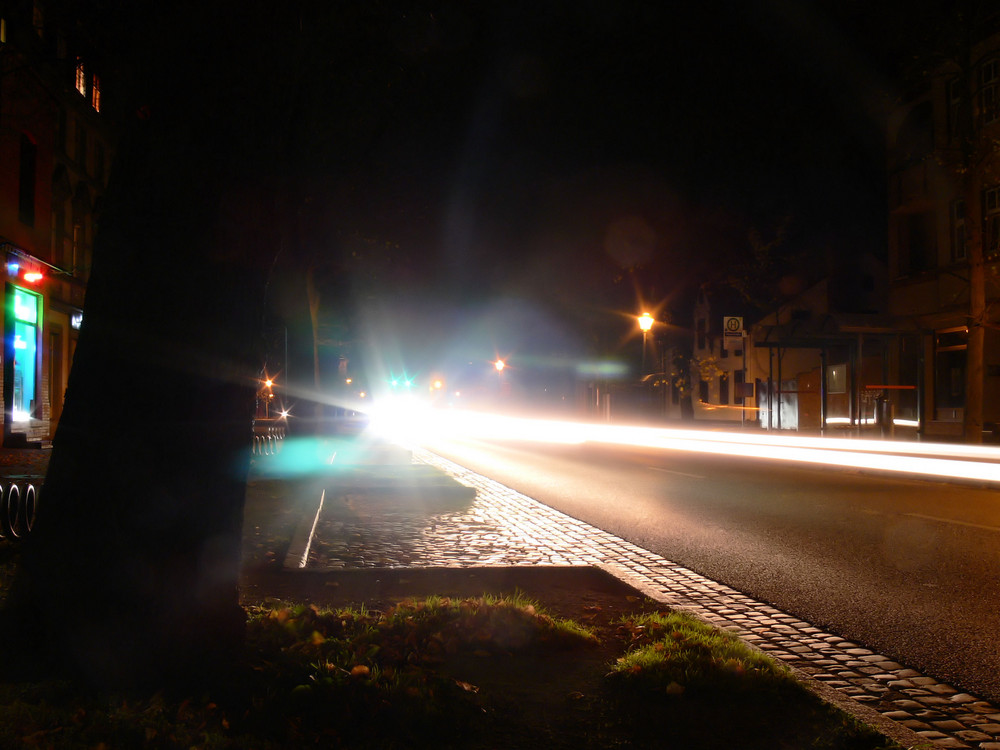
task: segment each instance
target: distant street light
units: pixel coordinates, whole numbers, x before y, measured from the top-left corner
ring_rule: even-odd
[[[501,359],[497,359],[494,364],[494,366],[498,373],[502,372],[505,367],[505,362]]]
[[[647,335],[654,322],[653,317],[647,312],[643,312],[638,318],[638,324],[643,333],[642,348],[642,360],[641,375],[645,375],[646,367],[646,355]]]

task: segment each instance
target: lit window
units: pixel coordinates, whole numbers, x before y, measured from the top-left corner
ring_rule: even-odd
[[[101,96],[100,83],[100,78],[95,74],[92,79],[91,98],[91,102],[94,109],[99,112],[101,103],[100,96]]]
[[[78,58],[76,66],[76,75],[75,86],[77,90],[81,95],[86,96],[87,92],[87,83],[83,61]]]

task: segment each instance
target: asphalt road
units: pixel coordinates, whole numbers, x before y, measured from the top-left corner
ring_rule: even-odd
[[[613,533],[680,564],[946,682],[996,703],[1000,695],[1000,490],[902,477],[875,476],[854,470],[660,450],[589,445],[572,446],[529,443],[440,440],[427,448],[583,521]]]

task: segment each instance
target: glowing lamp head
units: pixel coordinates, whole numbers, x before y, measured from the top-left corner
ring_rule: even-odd
[[[654,320],[652,316],[648,312],[644,312],[638,318],[638,324],[640,328],[643,332],[648,332],[652,327]]]
[[[497,359],[494,364],[494,366],[497,372],[502,372],[506,366],[504,361],[501,359]]]

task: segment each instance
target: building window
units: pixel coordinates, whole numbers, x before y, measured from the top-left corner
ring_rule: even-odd
[[[841,394],[847,392],[847,364],[827,365],[826,377],[827,381],[827,393],[832,394]]]
[[[989,258],[996,257],[1000,252],[1000,187],[995,187],[985,191],[983,195],[983,220],[982,241],[984,257]]]
[[[33,29],[39,38],[43,38],[44,30],[44,11],[40,4],[37,0],[33,3],[32,14],[32,23]]]
[[[57,265],[61,265],[63,261],[65,241],[65,209],[63,205],[54,201],[53,204],[51,234],[52,257]]]
[[[934,386],[935,408],[940,409],[965,408],[966,353],[968,340],[968,330],[965,326],[937,331],[935,338],[935,371]]]
[[[703,380],[699,380],[699,398],[700,402],[705,403],[709,403],[709,385],[708,381]]]
[[[29,226],[34,226],[35,214],[35,202],[37,159],[37,146],[26,134],[22,134],[20,146],[19,183],[19,217],[21,222]]]
[[[57,117],[57,148],[59,152],[65,154],[68,141],[68,118],[64,109],[60,108]]]
[[[963,199],[952,202],[950,211],[951,217],[951,245],[952,261],[964,261],[967,257],[965,227],[965,211]]]
[[[931,102],[921,102],[913,107],[906,116],[897,133],[895,145],[891,155],[893,163],[900,166],[921,160],[934,150],[933,107]]]
[[[957,77],[947,82],[946,87],[946,92],[948,103],[948,135],[950,139],[957,138],[960,134],[960,116],[964,93],[962,86],[962,79]]]
[[[934,215],[928,211],[899,215],[897,223],[897,239],[899,251],[899,274],[904,275],[928,270],[934,266],[937,252],[935,239],[936,233]]]
[[[988,124],[1000,119],[1000,59],[995,58],[986,62],[980,67],[979,76],[979,92],[980,120],[982,124]]]
[[[94,166],[94,177],[99,183],[103,184],[105,180],[106,157],[103,142],[95,141]]]
[[[100,112],[101,106],[101,95],[100,80],[99,76],[95,75],[92,77],[91,96],[91,103],[95,111]]]
[[[719,375],[718,383],[719,391],[719,405],[725,405],[729,404],[729,380],[727,374]]]
[[[79,120],[77,120],[75,129],[76,139],[75,159],[82,172],[87,173],[87,158],[88,136],[87,132]]]
[[[79,277],[81,274],[81,270],[83,247],[82,248],[83,238],[83,225],[76,221],[73,226],[72,234],[71,257],[70,255],[71,266],[71,270],[74,276]]]
[[[87,96],[87,81],[83,61],[77,57],[75,77],[75,86],[80,95]]]

